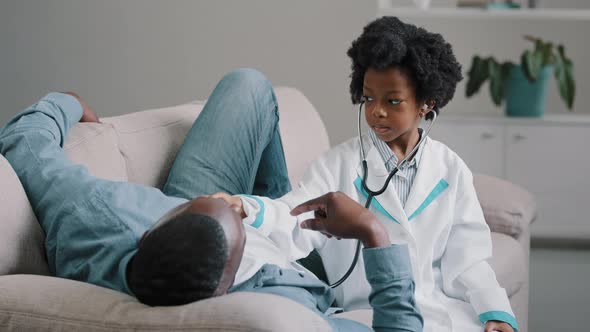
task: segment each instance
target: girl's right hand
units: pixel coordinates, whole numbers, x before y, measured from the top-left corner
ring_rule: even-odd
[[[318,197],[301,204],[291,211],[291,215],[295,216],[307,212],[314,211],[314,217],[301,222],[301,228],[318,231],[329,237],[333,236],[337,238],[357,239],[361,241],[365,247],[384,247],[390,245],[390,242],[384,226],[380,223],[375,215],[342,192],[332,192]]]

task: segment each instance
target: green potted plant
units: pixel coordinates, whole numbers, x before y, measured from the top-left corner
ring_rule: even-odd
[[[478,92],[483,83],[489,80],[491,98],[496,105],[500,106],[503,100],[506,99],[506,112],[508,116],[540,117],[544,114],[548,79],[553,71],[555,76],[561,97],[568,109],[572,111],[575,95],[575,81],[573,75],[573,62],[566,56],[563,44],[555,47],[553,43],[529,36],[524,36],[525,39],[534,43],[534,49],[524,51],[521,57],[520,66],[508,61],[500,63],[493,57],[483,58],[477,55],[473,57],[471,67],[468,73],[468,80],[466,90],[467,98]]]

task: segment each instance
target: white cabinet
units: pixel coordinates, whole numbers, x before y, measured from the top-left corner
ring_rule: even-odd
[[[470,168],[478,172],[499,177],[503,177],[503,144],[504,130],[503,126],[496,124],[473,124],[469,126],[459,123],[444,122],[440,121],[434,125],[430,134],[433,138],[443,142],[452,149],[457,152]]]
[[[516,119],[500,117],[466,116],[451,116],[447,114],[446,118],[441,118],[432,130],[432,137],[445,143],[460,155],[474,172],[493,175],[506,179],[522,186],[534,194],[538,205],[538,217],[531,229],[533,237],[559,239],[590,239],[590,216],[585,208],[590,208],[590,117],[578,116],[549,116],[543,119]]]

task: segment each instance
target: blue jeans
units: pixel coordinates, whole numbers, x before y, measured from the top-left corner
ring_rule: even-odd
[[[251,194],[277,198],[291,190],[278,124],[279,116],[277,102],[271,83],[258,71],[251,69],[238,69],[226,75],[217,85],[200,114],[189,131],[175,159],[163,191],[167,195],[190,199],[198,196],[222,191],[231,194]]]

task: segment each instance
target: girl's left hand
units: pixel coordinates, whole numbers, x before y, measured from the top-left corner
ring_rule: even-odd
[[[485,327],[484,332],[491,332],[495,331],[506,332],[514,332],[513,328],[507,323],[499,321],[487,321],[485,325]]]

